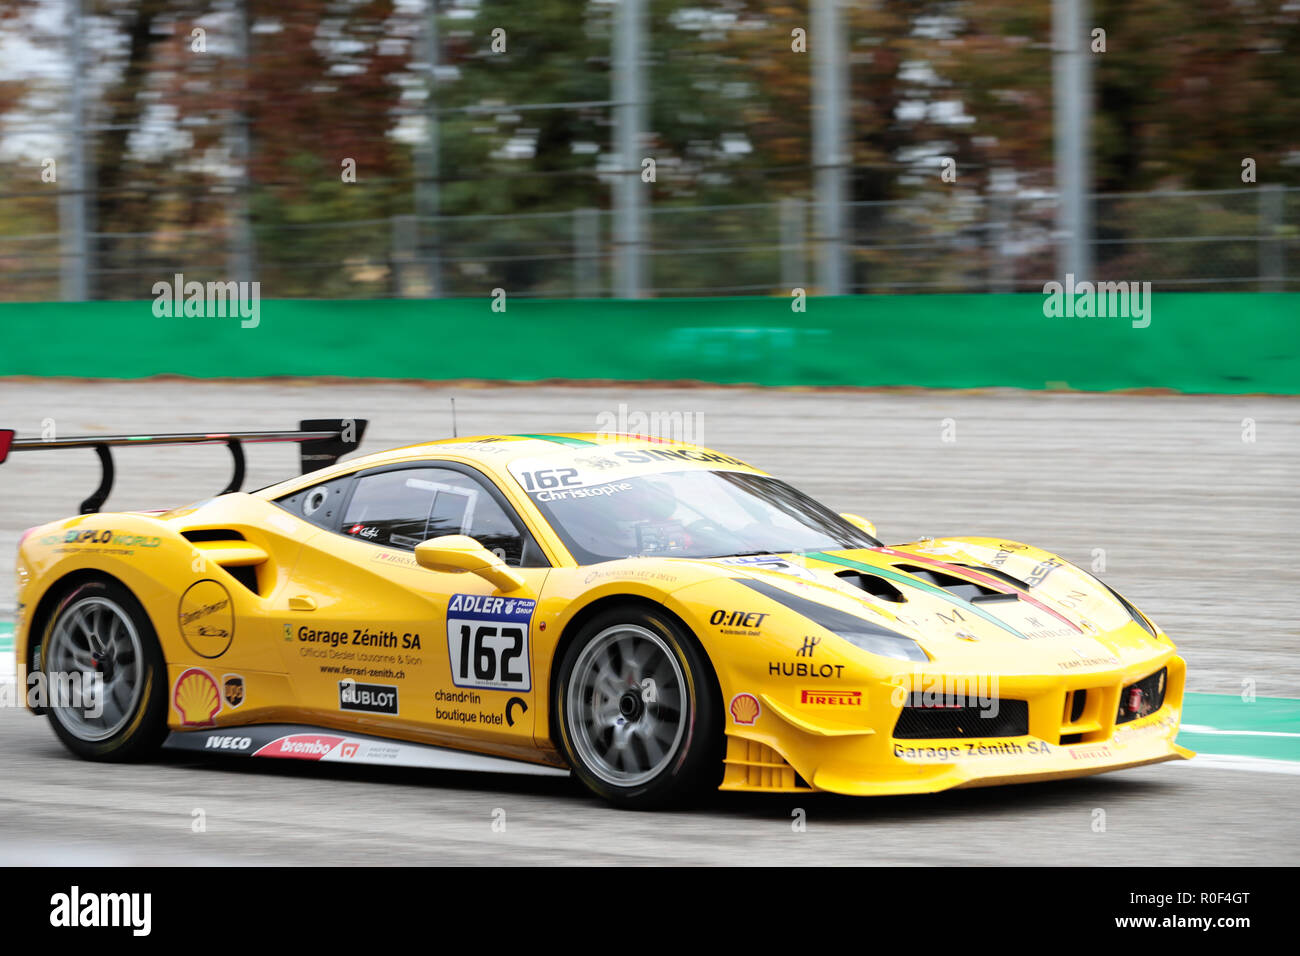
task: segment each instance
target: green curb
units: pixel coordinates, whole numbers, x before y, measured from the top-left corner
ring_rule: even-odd
[[[1185,697],[1181,731],[1177,742],[1199,752],[1294,761],[1300,761],[1300,700],[1287,698],[1258,698],[1249,702],[1241,700],[1241,696],[1187,693]]]

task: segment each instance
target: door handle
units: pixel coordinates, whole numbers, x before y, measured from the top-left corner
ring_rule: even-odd
[[[315,600],[309,596],[302,595],[290,597],[288,603],[290,610],[301,611],[311,611],[315,610],[317,606]]]

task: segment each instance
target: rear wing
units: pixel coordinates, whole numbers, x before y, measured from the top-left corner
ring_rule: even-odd
[[[54,439],[17,439],[12,429],[0,429],[0,464],[4,463],[10,452],[75,448],[94,448],[101,464],[100,486],[80,504],[80,514],[96,513],[101,509],[111,491],[115,474],[111,448],[117,446],[210,444],[225,444],[230,449],[234,467],[231,479],[221,494],[239,491],[245,478],[244,443],[296,442],[300,445],[301,473],[305,474],[334,464],[340,457],[359,448],[367,423],[365,419],[314,419],[300,421],[299,430],[215,433],[181,433],[154,435],[85,436]]]

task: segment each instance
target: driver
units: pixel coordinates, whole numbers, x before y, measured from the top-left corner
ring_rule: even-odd
[[[689,542],[681,523],[671,519],[678,508],[677,499],[671,487],[665,482],[644,478],[628,479],[632,487],[609,495],[568,501],[565,523],[577,542],[588,551],[613,558],[649,553],[673,552],[688,546]]]

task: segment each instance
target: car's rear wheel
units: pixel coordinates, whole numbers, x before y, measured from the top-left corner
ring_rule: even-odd
[[[41,669],[45,686],[46,709],[56,734],[71,751],[84,758],[102,760],[127,760],[146,756],[156,751],[166,732],[166,670],[158,640],[146,613],[129,591],[117,583],[99,580],[82,583],[63,598],[49,623],[41,643]]]
[[[721,744],[720,707],[709,664],[693,638],[671,617],[651,609],[631,605],[603,612],[587,622],[563,656],[555,698],[561,743],[575,774],[594,792],[619,806],[646,809],[682,802],[719,783],[721,772]]]

